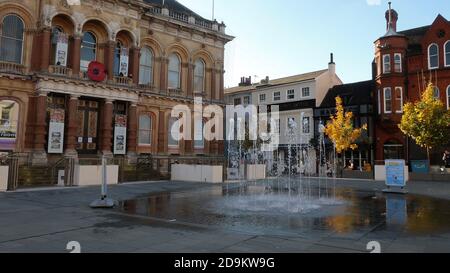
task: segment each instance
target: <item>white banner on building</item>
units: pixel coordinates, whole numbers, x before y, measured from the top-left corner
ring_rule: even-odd
[[[127,77],[128,75],[129,57],[129,50],[126,48],[122,48],[120,58],[120,63],[119,74],[123,76],[123,77]]]
[[[55,64],[58,65],[63,66],[67,66],[68,45],[68,39],[67,35],[63,33],[59,33],[57,37],[57,41],[56,50],[55,55],[56,53],[55,60]]]
[[[63,109],[50,109],[50,118],[48,138],[48,154],[63,154],[64,134],[64,127],[65,113]]]
[[[115,117],[115,121],[114,142],[114,154],[119,155],[125,155],[126,153],[127,130],[127,116],[125,115],[116,115]]]

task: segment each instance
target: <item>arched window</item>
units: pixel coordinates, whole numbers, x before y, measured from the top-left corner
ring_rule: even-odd
[[[396,113],[403,113],[403,91],[402,87],[396,87],[395,90],[395,109]]]
[[[205,72],[205,65],[202,59],[197,59],[195,63],[194,76],[194,91],[200,92],[204,92]]]
[[[438,99],[439,101],[440,97],[440,91],[438,87],[434,86],[433,89],[433,94],[434,98]]]
[[[67,64],[68,48],[68,38],[64,31],[61,27],[55,25],[52,29],[51,50],[52,54],[51,55],[51,64],[57,65],[60,66],[66,66]]]
[[[398,73],[401,73],[402,71],[402,55],[400,53],[396,53],[395,55],[394,53],[394,71]]]
[[[0,61],[9,62],[18,64],[22,64],[23,43],[24,39],[24,23],[21,18],[15,15],[8,15],[3,19],[2,26],[0,36]]]
[[[117,41],[116,46],[114,52],[114,66],[113,70],[114,72],[114,76],[127,77],[128,77],[128,63],[129,65],[128,49],[124,47],[123,43],[121,41]]]
[[[394,159],[392,160],[399,159],[404,159],[404,152],[403,145],[399,142],[395,140],[390,140],[392,141],[387,141],[384,145],[384,158],[385,160]]]
[[[17,129],[19,113],[19,104],[13,101],[7,100],[0,100],[0,151],[10,151],[15,149],[16,145],[17,133]]]
[[[81,47],[80,69],[83,71],[87,71],[88,69],[89,63],[96,60],[97,39],[96,39],[95,35],[91,32],[85,32],[83,35]]]
[[[448,67],[450,66],[450,40],[446,42],[444,46],[445,66]]]
[[[168,134],[168,146],[171,147],[178,148],[179,144],[179,142],[178,140],[181,133],[180,131],[179,124],[179,119],[177,118],[172,117],[169,119]]]
[[[384,88],[384,113],[388,114],[392,113],[392,91],[390,87],[386,88]]]
[[[142,145],[151,145],[152,143],[152,117],[147,114],[143,114],[145,115],[140,115],[139,120],[139,144]]]
[[[383,73],[390,73],[391,71],[391,58],[389,54],[387,54],[383,56]]]
[[[143,47],[141,51],[140,63],[139,78],[139,84],[145,85],[149,85],[153,83],[153,53],[151,49],[147,47]]]
[[[429,69],[434,69],[439,67],[439,49],[437,44],[431,44],[428,49],[428,59]]]
[[[181,87],[180,81],[181,81],[180,77],[181,73],[181,62],[179,56],[176,54],[172,54],[169,56],[168,77],[168,87],[171,89],[180,89]]]
[[[448,109],[450,110],[450,84],[447,88],[446,94],[446,98],[447,108]]]

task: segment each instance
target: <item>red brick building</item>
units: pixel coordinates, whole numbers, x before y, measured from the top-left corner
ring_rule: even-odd
[[[386,13],[387,33],[375,41],[375,58],[373,66],[374,77],[376,84],[376,100],[378,111],[378,116],[375,127],[376,143],[375,158],[380,165],[386,159],[395,159],[418,160],[426,159],[426,152],[417,146],[412,140],[405,137],[398,127],[403,111],[404,103],[419,99],[421,93],[430,81],[435,85],[435,95],[443,101],[448,109],[450,108],[450,22],[439,14],[431,25],[397,32],[398,13],[390,8]],[[434,151],[432,164],[438,165],[440,151]]]

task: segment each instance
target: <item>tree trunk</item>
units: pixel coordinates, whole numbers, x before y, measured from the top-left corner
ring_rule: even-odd
[[[428,163],[429,173],[431,173],[431,163],[430,152],[430,148],[428,147],[426,148],[427,152],[427,159]]]

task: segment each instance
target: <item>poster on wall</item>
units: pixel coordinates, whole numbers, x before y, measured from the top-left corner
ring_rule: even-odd
[[[125,155],[126,153],[126,148],[127,120],[127,116],[125,115],[116,115],[115,117],[115,121],[114,142],[114,154],[119,155]]]
[[[124,77],[126,77],[128,76],[128,72],[129,54],[129,50],[126,48],[122,48],[120,58],[120,67],[119,74]]]
[[[64,127],[65,113],[63,109],[50,109],[50,118],[48,138],[48,154],[59,154],[63,153],[64,135]]]
[[[61,66],[67,66],[68,45],[68,39],[67,35],[63,33],[59,33],[57,37],[57,41],[56,50],[55,55],[56,53],[55,60],[55,64]]]
[[[16,102],[7,100],[0,100],[0,151],[10,151],[14,150],[16,146],[17,132],[17,128],[19,112],[19,106]]]

